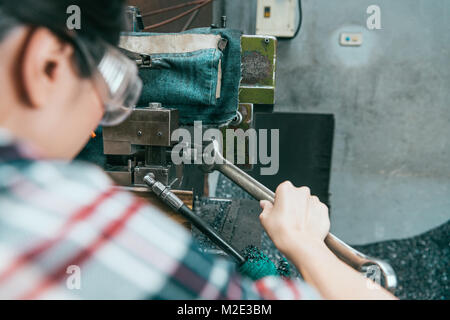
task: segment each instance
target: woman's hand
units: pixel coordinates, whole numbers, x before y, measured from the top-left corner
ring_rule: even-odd
[[[395,299],[395,297],[380,286],[367,279],[340,260],[329,250],[323,241],[329,232],[330,224],[328,209],[317,197],[311,196],[309,188],[296,188],[289,182],[285,182],[277,188],[274,205],[266,201],[261,201],[262,212],[260,219],[263,226],[277,247],[296,267],[302,274],[305,281],[318,290],[324,299]]]
[[[310,244],[323,242],[330,229],[330,223],[327,206],[322,203],[316,196],[311,196],[310,189],[306,187],[298,188],[294,187],[291,182],[285,182],[278,187],[276,191],[275,202],[273,205],[268,201],[261,201],[261,206],[263,211],[260,217],[260,221],[270,237],[280,251],[288,257],[292,255],[297,248],[299,244],[310,245]]]

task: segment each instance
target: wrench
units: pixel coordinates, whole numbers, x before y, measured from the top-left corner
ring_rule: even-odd
[[[393,293],[397,286],[397,277],[392,267],[385,261],[367,256],[348,245],[334,235],[329,233],[325,239],[325,243],[330,250],[341,260],[356,270],[367,275],[369,273],[377,275],[381,275],[380,280],[382,286]],[[220,150],[220,144],[216,141],[212,141],[213,147],[213,153],[206,156],[215,161],[207,161],[213,164],[203,164],[201,167],[207,174],[217,170],[223,174],[258,200],[267,200],[274,203],[275,195],[271,190],[227,160],[222,154]]]

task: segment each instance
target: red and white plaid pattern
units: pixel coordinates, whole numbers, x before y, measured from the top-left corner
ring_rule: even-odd
[[[0,131],[0,299],[315,299],[320,297],[310,287],[298,280],[287,280],[273,277],[254,282],[237,274],[233,262],[202,255],[188,232],[160,213],[157,209],[128,193],[118,190],[100,169],[83,163],[64,163],[32,160],[9,138]],[[72,288],[66,283],[73,274],[69,272],[71,266],[79,267],[81,288]]]

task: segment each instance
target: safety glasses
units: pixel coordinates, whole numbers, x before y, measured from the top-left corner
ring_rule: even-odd
[[[138,75],[138,69],[136,63],[123,54],[116,48],[106,43],[99,44],[104,46],[105,50],[104,54],[99,63],[95,63],[93,57],[81,39],[75,39],[74,41],[86,60],[91,71],[95,87],[103,103],[105,112],[102,120],[100,124],[103,126],[114,126],[119,124],[125,120],[131,113],[134,109],[139,99],[143,86],[142,81]]]

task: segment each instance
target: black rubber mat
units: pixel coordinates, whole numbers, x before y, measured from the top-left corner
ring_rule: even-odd
[[[393,266],[398,278],[398,288],[395,295],[402,299],[431,299],[448,300],[450,296],[450,220],[441,226],[423,234],[408,239],[388,241],[362,246],[354,246],[360,251],[375,257],[386,260]]]

